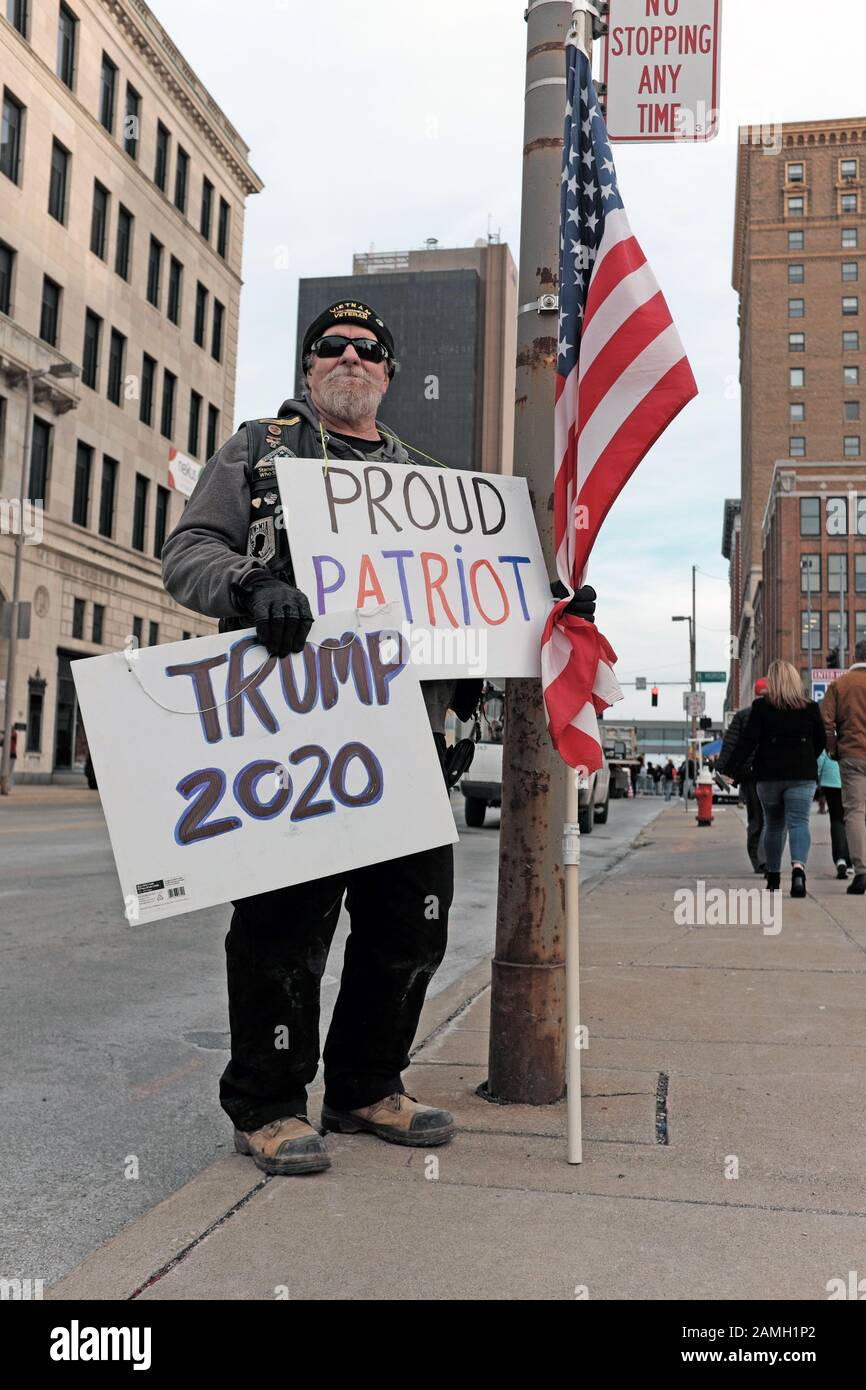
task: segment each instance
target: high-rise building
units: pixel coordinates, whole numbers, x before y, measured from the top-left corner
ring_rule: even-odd
[[[740,587],[735,599],[740,670],[739,704],[745,703],[756,675],[761,675],[778,640],[764,629],[768,600],[762,586],[763,525],[776,463],[811,459],[825,464],[861,458],[865,319],[861,312],[866,274],[866,118],[783,124],[771,148],[746,128],[740,132],[732,282],[740,297],[742,412],[741,544]],[[797,613],[773,618],[785,631]]]
[[[506,473],[512,472],[515,390],[517,301],[517,272],[508,245],[488,237],[471,248],[440,249],[432,240],[423,250],[355,255],[352,276],[301,279],[299,293],[297,384],[302,386],[301,343],[306,326],[329,304],[342,299],[357,299],[371,304],[388,324],[396,341],[398,368],[381,413],[405,442],[454,467]]]
[[[160,555],[163,541],[180,516],[186,498],[174,487],[181,470],[168,468],[174,450],[201,464],[232,429],[245,198],[263,187],[249,163],[247,147],[142,0],[60,0],[60,4],[10,4],[0,18],[2,141],[0,148],[0,504],[0,608],[12,595],[14,538],[25,435],[25,373],[71,362],[82,369],[78,380],[42,376],[36,383],[31,449],[25,464],[29,524],[24,532],[22,602],[29,604],[29,635],[19,645],[13,708],[18,733],[17,779],[44,780],[76,773],[87,752],[69,667],[74,659],[120,648],[131,635],[144,646],[211,630],[213,623],[180,608],[162,589]],[[6,643],[0,636],[0,710],[5,692]]]

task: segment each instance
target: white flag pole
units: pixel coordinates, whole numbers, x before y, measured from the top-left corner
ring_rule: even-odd
[[[566,1067],[568,1163],[575,1164],[582,1163],[581,1052],[580,1005],[579,996],[579,877],[580,873],[579,772],[570,768],[566,780],[566,813],[563,831],[563,861],[565,880],[566,1031],[567,1049]]]

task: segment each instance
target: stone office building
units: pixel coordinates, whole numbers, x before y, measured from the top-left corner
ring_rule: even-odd
[[[215,624],[182,609],[162,590],[160,548],[185,505],[169,465],[174,450],[201,464],[232,429],[245,198],[263,187],[249,163],[247,147],[142,0],[64,0],[51,4],[4,0],[0,26],[2,129],[0,156],[0,620],[12,594],[15,517],[25,436],[25,374],[69,362],[81,369],[78,379],[44,376],[36,381],[32,441],[25,477],[26,496],[33,504],[23,557],[22,601],[29,605],[29,634],[19,645],[13,708],[18,734],[17,780],[45,781],[79,774],[87,751],[70,672],[74,659],[120,648],[131,634],[144,646],[209,631]],[[6,642],[0,637],[0,695],[5,693]]]

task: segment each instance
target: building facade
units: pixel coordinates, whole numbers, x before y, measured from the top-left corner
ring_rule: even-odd
[[[74,659],[118,649],[131,637],[144,646],[210,631],[215,624],[179,608],[161,586],[160,548],[185,505],[175,453],[192,460],[188,478],[232,430],[245,198],[263,187],[249,164],[248,149],[142,0],[67,0],[49,5],[8,1],[0,23],[3,117],[0,157],[0,494],[7,523],[0,530],[0,602],[9,604],[13,581],[13,499],[18,498],[25,438],[26,393],[21,374],[70,362],[81,369],[77,381],[44,376],[36,382],[31,448],[23,466],[31,524],[23,550],[22,602],[29,604],[29,635],[19,644],[13,712],[18,731],[17,780],[57,780],[81,770],[87,750],[70,671]],[[0,637],[0,691],[5,687],[6,642]]]
[[[517,271],[507,244],[487,238],[471,248],[440,249],[432,243],[424,250],[354,256],[353,275],[300,280],[296,384],[301,385],[301,343],[306,327],[324,307],[340,299],[356,298],[375,306],[394,334],[399,367],[383,407],[383,417],[407,443],[454,467],[511,474],[513,462],[517,310]]]
[[[729,677],[724,706],[725,711],[736,711],[740,706],[739,617],[739,599],[741,592],[741,506],[739,499],[729,499],[725,502],[722,547],[722,553],[729,565],[730,605],[729,648],[730,656]]]
[[[778,143],[771,148],[751,141],[748,127],[740,133],[732,282],[740,297],[740,350],[742,395],[741,548],[736,629],[740,665],[739,705],[745,703],[755,678],[765,670],[778,637],[767,637],[768,604],[775,605],[762,586],[763,524],[777,461],[862,459],[864,342],[863,289],[866,224],[866,118],[780,125]],[[774,607],[770,625],[798,622],[796,611],[780,619]]]

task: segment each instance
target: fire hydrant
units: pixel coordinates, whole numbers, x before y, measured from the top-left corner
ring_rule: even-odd
[[[711,826],[713,822],[713,777],[707,768],[703,768],[697,780],[696,786],[697,816],[697,822],[699,826]]]

